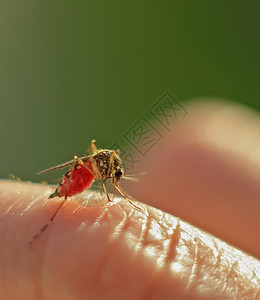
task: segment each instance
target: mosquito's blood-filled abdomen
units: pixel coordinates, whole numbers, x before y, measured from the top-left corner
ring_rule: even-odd
[[[68,171],[64,176],[54,194],[51,195],[50,198],[57,196],[61,197],[64,196],[72,196],[80,193],[89,187],[90,187],[94,179],[94,177],[90,170],[85,167],[84,165],[80,164],[76,164],[73,168],[73,169]]]

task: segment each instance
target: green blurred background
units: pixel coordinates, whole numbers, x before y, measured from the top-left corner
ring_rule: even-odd
[[[229,98],[259,109],[260,32],[259,1],[201,1],[134,1],[30,1],[0,1],[0,101],[1,143],[0,152],[1,162],[0,177],[6,178],[10,172],[26,180],[41,180],[35,172],[72,158],[74,154],[83,155],[92,137],[96,138],[100,147],[108,147],[126,131],[166,90],[170,90],[182,103],[188,98],[204,96],[215,96]]]

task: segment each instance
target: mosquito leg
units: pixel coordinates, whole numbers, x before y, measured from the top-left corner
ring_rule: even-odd
[[[115,186],[114,184],[113,193],[113,197],[112,202],[114,200],[115,196]]]
[[[67,199],[67,197],[65,197],[55,212],[50,219],[49,222],[44,225],[36,235],[35,234],[29,244],[29,248],[31,248],[34,242],[49,226],[53,221],[63,205]]]
[[[65,168],[65,167],[74,165],[75,161],[75,159],[72,160],[67,162],[59,165],[57,166],[52,167],[45,170],[41,171],[37,173],[38,175],[43,174],[49,172],[55,171],[60,169]]]
[[[105,185],[105,181],[102,182],[102,183],[104,191],[105,191],[105,193],[107,196],[109,203],[111,201],[109,196]]]
[[[124,196],[125,199],[128,200],[129,203],[135,208],[139,210],[143,210],[142,209],[134,204],[127,196],[120,187],[115,184],[114,187],[119,191],[122,196]]]
[[[98,185],[99,183],[99,188],[101,196],[103,197],[103,187],[100,181],[99,181]]]
[[[91,147],[90,145],[93,155],[94,153],[94,155],[98,153],[98,150],[96,144],[96,140],[93,139],[91,142]]]
[[[71,182],[73,170],[73,168],[71,168],[71,175],[69,179],[69,182],[65,197],[56,210],[52,216],[49,220],[40,230],[37,234],[35,234],[29,244],[29,248],[32,248],[33,244],[35,241],[41,234],[45,232],[45,231],[54,220],[56,216],[60,210],[63,205],[66,201],[68,197],[69,190]]]
[[[19,182],[21,182],[21,179],[13,174],[9,174],[9,176],[8,177]]]
[[[110,158],[109,167],[107,173],[107,178],[111,177],[110,176],[110,172],[111,174],[112,167],[114,163],[115,156],[115,152],[112,152]]]

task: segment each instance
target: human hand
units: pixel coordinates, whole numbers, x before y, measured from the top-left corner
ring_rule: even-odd
[[[142,211],[133,209],[125,199],[116,198],[111,205],[107,205],[106,199],[92,192],[87,192],[70,199],[64,206],[51,226],[35,242],[32,249],[27,248],[31,239],[51,216],[61,199],[46,200],[53,189],[48,186],[2,181],[0,185],[0,245],[0,299],[8,299],[160,299],[260,299],[260,262],[220,240],[160,210],[138,203]],[[190,215],[198,216],[203,226],[204,214],[197,214],[201,210],[210,215],[205,217],[209,224],[220,224],[224,222],[223,227],[232,233],[228,222],[223,218],[216,223],[213,218],[217,210],[205,209],[212,186],[198,185],[198,191],[205,188],[202,201],[192,188],[188,191],[189,185],[194,178],[191,173],[184,177],[186,167],[177,160],[172,160],[177,164],[174,169],[177,175],[170,180],[174,172],[167,173],[170,164],[162,164],[150,169],[149,160],[157,161],[156,153],[160,153],[156,148],[146,157],[147,177],[140,185],[130,186],[140,197],[158,207],[174,212],[175,204],[178,217],[181,211],[181,202],[190,193],[195,204],[188,202],[182,206],[185,219]],[[183,157],[183,162],[194,153],[194,147],[189,148],[193,143],[182,143],[182,135],[175,132],[180,139],[179,158]],[[167,147],[163,153],[167,163],[173,150]],[[244,223],[255,215],[245,212],[243,217]],[[209,166],[205,163],[205,169],[194,170],[194,174],[203,173]],[[257,235],[251,252],[257,251]],[[196,162],[205,162],[205,155],[201,155],[202,159]],[[152,170],[157,171],[157,177],[153,177]],[[176,177],[183,174],[174,185]],[[178,188],[183,179],[183,189]],[[259,227],[251,229],[256,233]],[[186,188],[188,193],[181,194]],[[229,210],[230,218],[234,218]],[[161,192],[155,193],[156,188]],[[167,143],[167,138],[162,142]],[[163,174],[159,179],[158,174]]]

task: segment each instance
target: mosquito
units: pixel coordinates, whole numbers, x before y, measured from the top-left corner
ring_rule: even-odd
[[[75,155],[73,160],[67,162],[47,169],[40,172],[37,174],[42,174],[58,170],[70,166],[70,170],[66,172],[55,191],[55,192],[50,195],[48,199],[56,197],[65,197],[49,220],[32,239],[30,243],[30,248],[33,243],[48,227],[53,221],[63,205],[66,202],[67,198],[80,193],[91,186],[94,180],[101,180],[103,188],[109,202],[111,201],[105,183],[109,179],[116,190],[136,209],[142,210],[130,200],[119,185],[119,181],[124,175],[124,170],[122,161],[119,155],[119,150],[98,149],[96,145],[96,141],[92,139],[91,145],[92,155],[86,156],[80,158]]]

